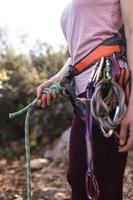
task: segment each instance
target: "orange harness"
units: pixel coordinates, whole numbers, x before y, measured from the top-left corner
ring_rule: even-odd
[[[73,66],[72,69],[73,70],[76,72],[76,76],[77,75],[89,68],[89,67],[97,61],[102,57],[106,57],[110,56],[114,53],[120,53],[121,49],[120,45],[115,45],[111,46],[100,46],[98,47],[93,51],[86,56],[80,61]]]
[[[122,40],[121,38],[112,38],[105,41],[99,45],[88,54],[75,64],[76,65],[70,66],[70,68],[69,73],[66,78],[69,80],[71,80],[76,76],[80,74],[84,71],[88,69],[90,67],[101,58],[104,57],[109,57],[113,55],[115,52],[115,55],[118,55],[118,58],[123,58],[123,56],[126,63],[127,63],[126,57],[123,53],[123,51],[125,55],[125,48],[123,47]],[[119,69],[120,72],[119,76],[116,76],[115,81],[124,89],[126,96],[126,102],[127,104],[129,99],[131,88],[131,75],[129,67],[124,67]],[[120,55],[121,54],[123,55]]]

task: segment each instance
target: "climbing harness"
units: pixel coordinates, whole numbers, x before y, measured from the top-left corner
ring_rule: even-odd
[[[98,200],[99,195],[99,191],[98,184],[96,178],[94,174],[93,163],[93,135],[92,126],[93,120],[97,121],[101,129],[102,134],[107,138],[111,137],[113,135],[118,135],[116,130],[119,126],[121,121],[125,115],[126,111],[126,106],[128,102],[130,94],[131,82],[130,70],[127,66],[125,51],[122,44],[122,39],[118,37],[113,37],[103,42],[99,45],[83,58],[73,66],[69,65],[69,71],[65,74],[60,83],[54,85],[49,88],[45,88],[41,93],[60,93],[64,96],[69,98],[72,104],[74,110],[86,123],[86,137],[87,155],[88,169],[86,175],[86,188],[89,200]],[[33,102],[18,112],[9,114],[10,118],[17,116],[27,111],[25,122],[25,148],[26,152],[27,172],[27,200],[31,200],[31,182],[30,159],[29,136],[29,120],[30,114],[35,106],[36,106],[39,99],[40,98],[36,98]],[[86,91],[86,98],[79,98],[76,94],[74,86],[74,77],[78,75],[92,66],[93,64],[93,69],[90,77],[88,81],[88,85]],[[120,57],[124,62],[124,67],[120,69],[118,61],[117,61]]]
[[[97,121],[101,129],[102,134],[107,138],[111,137],[113,135],[116,141],[118,142],[117,135],[118,137],[117,129],[120,125],[120,124],[126,113],[126,106],[128,102],[130,94],[131,82],[130,70],[127,66],[127,63],[125,54],[125,50],[122,45],[122,41],[121,38],[112,38],[107,40],[101,44],[93,50],[81,60],[73,66],[70,66],[70,70],[68,74],[65,78],[70,81],[75,77],[93,65],[93,69],[88,82],[88,86],[86,90],[87,98],[76,98],[86,107],[83,107],[80,117],[86,121],[86,136],[87,155],[88,169],[86,175],[86,189],[89,200],[98,200],[99,196],[99,189],[97,181],[94,173],[93,164],[93,135],[92,124],[93,118]],[[123,68],[120,68],[118,61],[119,58],[125,62]]]

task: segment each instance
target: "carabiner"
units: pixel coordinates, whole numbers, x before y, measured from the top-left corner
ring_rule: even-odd
[[[100,191],[99,192],[99,188],[95,175],[94,174],[88,171],[87,170],[86,177],[86,188],[88,199],[89,200],[98,200]]]
[[[104,136],[107,138],[111,137],[113,135],[114,131],[115,130],[110,129],[107,133],[104,129],[100,124],[100,127]],[[114,122],[116,120],[119,114],[120,108],[119,106],[116,106],[116,109],[113,120]]]
[[[111,65],[109,59],[107,57],[106,61],[105,74],[105,78],[109,80],[109,82],[112,78],[111,71]]]
[[[92,83],[93,81],[94,83],[95,76],[98,66],[99,60],[98,63],[97,61],[93,67],[92,72],[90,76],[88,84]]]
[[[99,64],[96,74],[95,83],[96,85],[99,80],[101,75],[102,69],[104,62],[104,57],[102,57],[100,61],[100,64]]]

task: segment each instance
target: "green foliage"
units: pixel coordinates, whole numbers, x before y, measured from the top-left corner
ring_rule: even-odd
[[[57,73],[62,67],[67,57],[68,57],[66,49],[62,47],[59,48],[61,49],[57,52],[54,52],[53,48],[49,45],[45,43],[40,44],[39,42],[39,47],[36,49],[40,49],[36,52],[34,51],[30,51],[30,55],[32,62],[32,66],[35,68],[37,68],[37,70],[40,74],[41,81],[49,78],[53,75]],[[41,44],[41,48],[40,46]]]
[[[3,146],[3,141],[8,145],[8,141],[15,140],[18,138],[23,137],[24,127],[24,116],[20,116],[17,118],[9,119],[8,114],[9,113],[19,110],[33,100],[36,96],[36,89],[39,84],[48,79],[53,75],[57,73],[63,65],[68,55],[67,51],[64,47],[60,47],[60,50],[54,51],[52,47],[45,43],[37,40],[34,49],[30,50],[29,55],[17,54],[10,44],[8,40],[8,35],[6,30],[0,29],[0,114],[0,145]],[[35,149],[41,141],[45,145],[50,141],[52,141],[61,134],[62,131],[70,125],[71,113],[72,109],[70,103],[65,99],[61,98],[53,105],[49,107],[44,110],[39,108],[34,111],[31,118],[31,147]],[[13,154],[19,154],[17,150],[13,150]],[[122,36],[124,37],[124,29],[121,29]]]
[[[36,89],[39,84],[46,80],[59,71],[59,70],[63,65],[67,56],[67,51],[62,47],[59,51],[55,52],[52,47],[44,43],[38,42],[35,49],[31,50],[29,56],[24,55],[16,53],[14,49],[6,44],[4,50],[0,52],[0,109],[1,113],[0,118],[0,143],[7,142],[18,138],[23,137],[24,127],[24,115],[13,119],[9,119],[8,114],[15,111],[19,110],[33,100],[36,96]],[[39,143],[37,142],[43,141],[44,135],[45,137],[44,142],[53,140],[56,137],[67,127],[70,121],[71,115],[71,111],[70,106],[64,99],[60,99],[59,101],[52,106],[46,109],[45,111],[38,108],[38,109],[33,112],[31,119],[31,146],[34,147]],[[60,125],[60,119],[64,122]],[[19,154],[17,150],[15,150],[15,154]]]

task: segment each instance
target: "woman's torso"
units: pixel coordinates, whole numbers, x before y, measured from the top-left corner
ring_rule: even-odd
[[[119,30],[122,24],[122,19],[120,5],[120,0],[96,0],[98,1],[90,0],[72,0],[70,4],[67,6],[62,14],[61,19],[61,26],[67,41],[69,51],[71,58],[71,64],[73,65],[99,44],[103,41],[115,35],[119,37]],[[84,89],[85,91],[87,84],[89,74],[90,75],[92,68],[90,68],[84,72],[76,77],[75,80],[76,90],[78,94],[84,92]]]

